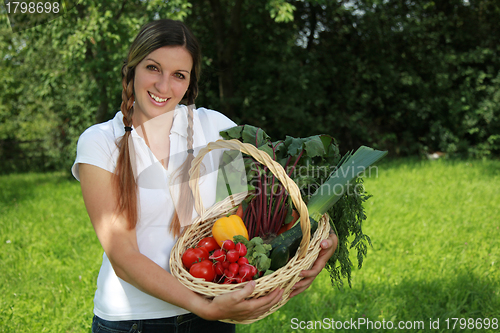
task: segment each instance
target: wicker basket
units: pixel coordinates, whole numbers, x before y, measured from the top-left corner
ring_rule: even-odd
[[[247,282],[236,284],[220,284],[209,282],[194,277],[184,268],[181,258],[187,248],[195,246],[203,238],[211,235],[211,229],[217,219],[235,211],[237,207],[233,202],[241,202],[247,193],[233,195],[217,203],[207,210],[203,206],[199,189],[198,180],[201,162],[206,154],[212,150],[219,149],[228,149],[237,150],[249,155],[262,164],[266,165],[271,172],[279,179],[288,192],[300,217],[300,221],[303,235],[309,236],[303,238],[295,256],[283,267],[271,274],[255,280],[256,286],[250,297],[255,298],[266,295],[278,287],[285,289],[282,299],[266,313],[257,318],[243,321],[224,320],[225,322],[247,324],[257,321],[276,311],[288,301],[291,289],[301,278],[298,274],[303,270],[309,269],[317,258],[320,250],[320,241],[328,237],[330,227],[326,213],[319,222],[317,229],[311,240],[310,233],[310,223],[307,208],[301,197],[298,186],[290,179],[281,165],[270,158],[268,154],[252,145],[243,143],[237,140],[220,140],[210,143],[202,149],[193,161],[190,171],[190,185],[192,189],[195,201],[195,208],[199,215],[190,226],[185,229],[172,250],[170,258],[170,272],[186,287],[209,298],[242,289]]]

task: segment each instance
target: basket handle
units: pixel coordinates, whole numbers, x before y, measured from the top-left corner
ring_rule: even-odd
[[[298,186],[286,173],[283,167],[275,161],[265,152],[257,148],[253,145],[241,142],[235,139],[229,140],[218,140],[214,142],[210,142],[206,147],[202,148],[192,162],[189,172],[190,179],[189,183],[194,197],[195,209],[201,217],[205,212],[200,193],[198,180],[200,172],[201,163],[205,155],[211,151],[217,149],[225,149],[236,150],[249,155],[262,164],[266,166],[282,184],[288,192],[300,216],[300,223],[303,237],[300,244],[299,258],[305,256],[309,245],[310,235],[310,223],[307,206],[302,199]]]

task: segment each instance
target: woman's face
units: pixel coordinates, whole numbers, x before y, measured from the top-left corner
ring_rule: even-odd
[[[167,46],[158,49],[152,52],[143,59],[137,66],[135,70],[134,87],[135,101],[133,119],[133,123],[136,127],[153,118],[175,109],[176,105],[182,100],[188,88],[190,81],[190,76],[193,65],[193,61],[189,52],[183,46]]]

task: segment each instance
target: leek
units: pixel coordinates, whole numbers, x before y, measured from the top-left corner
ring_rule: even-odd
[[[342,159],[326,181],[316,190],[309,200],[307,207],[309,216],[317,221],[343,196],[350,182],[359,175],[363,173],[371,165],[386,155],[388,151],[380,151],[362,145],[354,154],[350,153],[346,154]]]

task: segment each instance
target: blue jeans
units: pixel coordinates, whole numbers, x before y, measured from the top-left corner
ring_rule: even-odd
[[[161,333],[188,333],[192,332],[215,333],[235,333],[235,325],[218,321],[207,321],[191,313],[183,315],[159,319],[120,321],[108,321],[98,317],[94,316],[92,324],[92,333]]]

